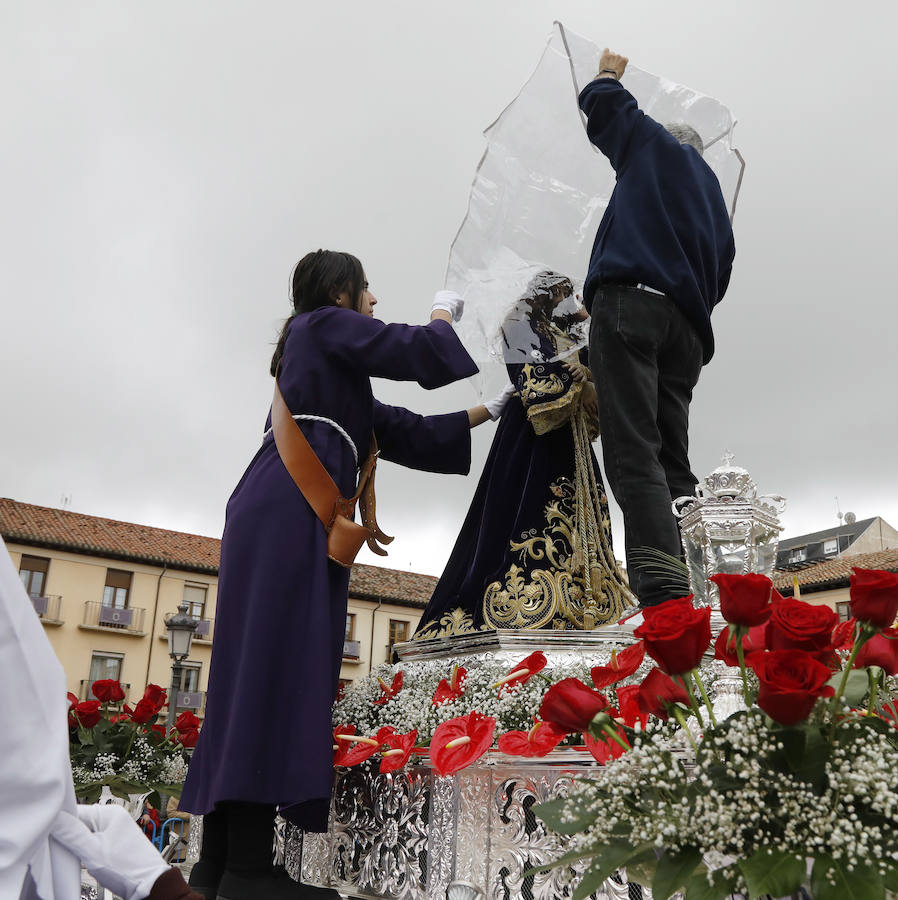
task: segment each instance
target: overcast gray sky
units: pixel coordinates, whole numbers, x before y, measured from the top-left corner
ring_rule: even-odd
[[[555,17],[586,37],[629,55],[633,63],[716,97],[733,110],[747,167],[735,223],[737,255],[730,291],[714,316],[718,353],[702,374],[692,410],[692,459],[697,475],[707,474],[730,448],[763,490],[787,496],[786,536],[836,525],[835,496],[860,518],[879,514],[898,527],[895,254],[898,184],[895,165],[898,7],[888,2],[584,2],[320,2],[29,2],[9,0],[0,6],[0,62],[5,134],[0,149],[3,437],[0,443],[0,495],[54,507],[67,494],[75,511],[218,536],[228,495],[257,447],[272,388],[267,369],[273,339],[288,308],[286,281],[296,258],[318,246],[349,250],[362,258],[385,321],[426,322],[432,291],[442,286],[449,246],[466,209],[469,186],[484,145],[481,132],[516,94],[537,63]],[[436,477],[382,465],[378,478],[378,512],[383,528],[397,536],[385,565],[439,574],[461,524],[495,426],[477,428],[472,477]],[[464,408],[476,401],[468,383],[433,392],[384,382],[374,385],[379,398],[429,413]],[[622,555],[622,530],[615,516],[616,543]]]

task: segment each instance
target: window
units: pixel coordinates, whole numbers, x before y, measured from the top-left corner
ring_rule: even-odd
[[[850,601],[840,601],[836,603],[836,610],[838,614],[840,623],[847,621],[851,618],[850,605]]]
[[[838,553],[838,539],[836,538],[824,540],[823,549],[824,555],[832,555]]]
[[[346,616],[346,620],[345,641],[351,641],[354,639],[355,614],[349,612]]]
[[[805,561],[807,557],[807,547],[802,547],[791,550],[789,558],[789,562],[798,562]]]
[[[396,643],[403,642],[408,640],[408,634],[409,624],[407,621],[390,619],[389,624],[389,645],[391,653],[393,647]]]
[[[26,555],[22,555],[19,573],[24,587],[30,597],[41,597],[44,592],[50,559]]]
[[[206,585],[188,584],[184,588],[183,599],[187,606],[187,614],[200,619],[203,619],[206,600],[207,589]]]
[[[182,664],[181,686],[180,690],[183,692],[194,693],[199,691],[199,687],[201,671],[201,663],[186,662]]]
[[[131,585],[132,573],[120,570],[108,569],[104,591],[102,605],[109,608],[124,609],[128,608],[128,597]]]
[[[88,682],[92,685],[96,680],[111,679],[120,681],[123,661],[123,654],[102,652],[93,652],[91,660],[90,672]]]

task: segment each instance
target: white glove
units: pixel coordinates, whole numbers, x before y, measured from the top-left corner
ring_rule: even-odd
[[[439,309],[449,313],[453,322],[458,322],[462,316],[464,305],[464,300],[457,292],[449,290],[441,290],[436,292],[432,305],[432,311]]]
[[[498,419],[502,414],[509,400],[516,392],[514,385],[509,382],[500,394],[483,404],[492,420]]]
[[[63,811],[59,813],[51,831],[52,837],[68,849],[81,860],[82,864],[101,885],[126,900],[142,900],[148,896],[157,879],[170,868],[128,813],[121,805],[77,805],[77,817]]]

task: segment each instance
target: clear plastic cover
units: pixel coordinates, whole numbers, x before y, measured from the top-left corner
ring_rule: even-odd
[[[589,142],[577,100],[581,88],[596,76],[601,48],[556,22],[536,69],[519,94],[484,132],[488,144],[474,177],[467,214],[451,247],[446,284],[465,298],[465,313],[456,330],[481,369],[474,383],[481,397],[493,394],[506,379],[503,362],[526,362],[546,352],[532,326],[534,303],[553,318],[562,318],[575,343],[565,353],[585,344],[586,328],[568,328],[576,311],[593,240],[615,184],[615,174],[606,158]],[[699,132],[705,146],[704,158],[714,170],[733,216],[745,163],[732,143],[734,120],[729,110],[715,99],[629,65],[622,80],[645,112],[661,123],[684,122]],[[538,299],[541,283],[550,288],[552,279],[570,286],[563,297],[555,296],[548,305]]]

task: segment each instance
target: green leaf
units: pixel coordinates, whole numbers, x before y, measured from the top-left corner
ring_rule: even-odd
[[[661,900],[665,900],[685,884],[701,861],[701,853],[697,848],[687,847],[677,852],[666,851],[658,861],[656,871],[651,886],[652,896]]]
[[[698,872],[691,877],[686,885],[685,900],[725,900],[736,891],[736,880],[734,875],[729,875],[723,870],[717,870],[711,873],[703,872]]]
[[[811,893],[815,900],[884,900],[885,888],[882,879],[874,869],[861,864],[856,863],[852,871],[848,871],[844,863],[824,854],[816,857],[811,877]]]
[[[858,706],[867,694],[869,687],[868,678],[865,670],[861,669],[853,669],[849,674],[843,697],[852,707]],[[839,685],[843,676],[843,672],[838,672],[826,683],[832,686],[838,692]]]
[[[584,900],[599,889],[604,882],[613,873],[608,873],[604,867],[598,862],[594,861],[586,871],[574,892],[572,896],[572,900]]]
[[[130,792],[125,789],[116,779],[108,783],[109,789],[113,795],[121,799],[130,800]]]
[[[616,841],[604,845],[599,848],[572,897],[572,900],[583,900],[598,889],[605,880],[610,877],[620,868],[626,865],[629,860],[643,856],[652,846],[651,842],[634,846],[627,841]]]
[[[755,896],[768,894],[774,897],[785,897],[798,889],[805,880],[806,870],[805,859],[771,847],[761,847],[748,859],[739,860],[738,865],[744,876],[751,896]]]
[[[651,887],[658,860],[654,848],[643,853],[627,861],[626,868],[627,877],[628,881],[643,885],[648,888]]]
[[[571,835],[584,831],[595,822],[595,813],[587,810],[587,804],[581,804],[570,798],[560,798],[533,805],[532,812],[540,819],[554,832],[565,835]]]
[[[887,891],[894,894],[898,894],[898,868],[889,868],[883,878],[884,885]]]
[[[538,866],[534,866],[528,869],[523,873],[523,877],[526,877],[576,863],[592,857],[594,853],[590,850],[585,851],[572,851],[563,855],[556,859]]]

